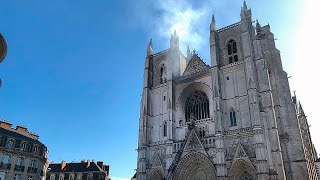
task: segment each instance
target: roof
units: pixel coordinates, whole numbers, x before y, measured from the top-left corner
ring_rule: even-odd
[[[79,162],[75,163],[71,162],[72,163],[66,163],[65,167],[62,170],[61,167],[61,163],[55,164],[49,164],[49,167],[48,172],[89,172],[98,171],[105,172],[94,162],[90,162],[90,164],[88,167],[88,162]],[[106,168],[106,171],[110,170],[108,169],[110,168]]]
[[[12,137],[17,138],[28,141],[29,142],[40,144],[40,145],[45,146],[45,145],[38,140],[27,136],[19,133],[18,132],[7,129],[0,127],[0,134]]]

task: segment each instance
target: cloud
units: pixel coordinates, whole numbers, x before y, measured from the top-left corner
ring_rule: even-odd
[[[320,64],[319,54],[318,56],[320,37],[316,33],[320,26],[318,22],[318,17],[320,17],[320,12],[316,8],[320,6],[320,2],[317,0],[307,0],[303,2],[301,8],[300,6],[301,11],[299,14],[300,19],[297,19],[294,32],[291,36],[292,38],[290,44],[288,42],[289,49],[291,53],[290,57],[293,62],[292,69],[292,74],[288,74],[293,77],[290,79],[291,87],[297,91],[297,96],[301,103],[308,118],[309,125],[311,125],[311,134],[313,138],[313,142],[318,150],[320,149],[320,141],[315,138],[320,136],[320,133],[316,130],[320,128],[320,116],[318,103],[320,100],[320,96],[317,95],[319,91],[320,87],[319,75],[318,75]]]
[[[180,45],[180,49],[184,52],[189,44],[191,49],[195,48],[200,55],[204,55],[207,61],[209,61],[209,28],[211,20],[211,17],[214,11],[213,8],[218,8],[225,5],[225,3],[216,4],[218,3],[212,1],[172,0],[168,1],[164,0],[156,0],[152,1],[140,0],[134,6],[134,17],[139,22],[135,21],[136,25],[144,28],[148,35],[153,38],[154,45],[160,50],[168,48],[171,34],[176,30],[179,37]]]

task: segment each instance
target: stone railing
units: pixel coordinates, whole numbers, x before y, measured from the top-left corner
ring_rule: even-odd
[[[224,69],[229,67],[234,66],[239,64],[243,64],[244,62],[244,60],[242,60],[232,63],[226,65],[221,67],[220,69]]]
[[[1,162],[0,164],[0,168],[5,169],[11,169],[11,164],[9,163],[5,163]]]
[[[217,30],[217,32],[221,32],[226,30],[240,25],[241,23],[242,22],[239,22],[232,24],[223,28]]]
[[[33,167],[28,167],[28,173],[37,173],[37,168]]]
[[[207,122],[213,122],[214,121],[213,118],[206,118],[204,119],[197,120],[196,119],[195,124],[199,124]],[[190,122],[184,122],[186,123],[182,123],[181,122],[180,127],[184,127],[188,126],[188,124],[192,123]]]
[[[19,165],[15,165],[14,169],[15,171],[19,171],[23,172],[25,168],[25,166]]]

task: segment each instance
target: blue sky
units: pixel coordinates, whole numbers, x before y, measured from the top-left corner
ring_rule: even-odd
[[[159,51],[168,47],[170,34],[176,28],[181,40],[181,49],[185,53],[187,44],[196,49],[199,54],[206,62],[210,62],[208,41],[211,13],[215,14],[218,28],[240,21],[241,0],[212,1],[185,1],[181,0],[165,1],[157,0],[153,1],[143,0],[132,1],[118,0],[114,1],[100,0],[57,0],[53,1],[33,0],[14,0],[0,2],[0,31],[8,43],[8,55],[0,67],[0,76],[3,82],[0,92],[0,118],[11,121],[15,125],[25,125],[32,131],[38,133],[42,142],[48,146],[50,161],[58,162],[88,159],[101,160],[111,165],[110,172],[114,180],[129,178],[133,175],[136,167],[136,155],[140,98],[142,87],[143,68],[148,40],[153,37],[154,50]],[[311,90],[317,85],[304,81],[314,75],[308,70],[309,66],[302,66],[314,60],[303,55],[311,50],[306,47],[313,45],[306,40],[314,41],[318,37],[302,38],[313,33],[307,26],[320,28],[312,20],[320,16],[315,7],[319,7],[317,0],[274,0],[266,1],[248,0],[247,4],[252,10],[254,19],[258,18],[262,26],[269,23],[277,39],[276,43],[281,52],[285,70],[291,75],[294,86],[309,118],[309,123],[320,128],[320,123],[316,121],[320,116],[316,114],[314,103],[320,99],[309,95],[316,92]],[[312,133],[316,135],[315,129],[311,128]],[[319,148],[320,142],[314,142]],[[298,54],[298,49],[303,51]]]

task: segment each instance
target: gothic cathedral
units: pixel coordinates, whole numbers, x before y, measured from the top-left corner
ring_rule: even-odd
[[[137,174],[137,180],[263,180],[267,179],[290,180],[298,180],[317,179],[316,167],[314,163],[317,157],[316,152],[311,140],[307,120],[302,108],[295,96],[291,97],[288,80],[287,73],[283,70],[279,51],[275,46],[274,36],[269,25],[261,26],[258,21],[253,27],[251,11],[244,2],[240,13],[241,21],[220,29],[216,29],[214,16],[210,25],[210,47],[211,65],[207,65],[196,53],[188,50],[186,56],[179,50],[179,36],[175,33],[171,36],[170,48],[157,53],[153,52],[151,40],[148,47],[144,70],[144,77],[139,126],[139,132]]]

